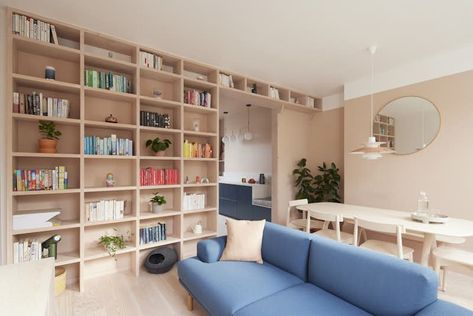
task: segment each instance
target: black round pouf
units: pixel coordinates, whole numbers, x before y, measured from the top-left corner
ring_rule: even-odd
[[[164,247],[165,248],[159,248],[154,250],[150,252],[146,259],[144,263],[145,268],[149,273],[158,274],[165,273],[169,271],[177,261],[177,255],[176,251],[172,248],[168,248]]]

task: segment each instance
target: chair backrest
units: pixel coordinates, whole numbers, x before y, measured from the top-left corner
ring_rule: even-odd
[[[327,213],[319,212],[315,211],[311,211],[308,213],[311,218],[314,218],[318,220],[324,221],[323,228],[324,229],[328,229],[328,226],[330,222],[331,222],[335,224],[335,228],[337,239],[339,242],[341,240],[340,229],[340,223],[343,222],[343,216],[339,214]]]
[[[289,226],[290,222],[290,216],[292,208],[295,207],[308,204],[308,200],[306,199],[300,199],[296,200],[293,200],[289,201],[288,205],[286,222],[286,226]]]
[[[387,233],[396,234],[398,255],[399,258],[404,259],[403,251],[402,238],[402,234],[406,232],[404,226],[400,225],[385,223],[377,221],[370,220],[366,219],[356,218],[354,220],[354,245],[358,247],[359,239],[359,228],[363,228],[369,230],[382,233]]]

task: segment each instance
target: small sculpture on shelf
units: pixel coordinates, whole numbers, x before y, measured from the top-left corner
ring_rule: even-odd
[[[158,136],[154,139],[148,139],[145,144],[147,148],[154,152],[156,156],[164,156],[164,152],[169,148],[172,143],[169,139],[165,139],[161,140]]]
[[[105,181],[106,187],[114,187],[115,183],[114,176],[112,173],[107,173]]]
[[[50,80],[55,80],[55,76],[56,72],[55,68],[51,66],[46,66],[45,69],[45,79]]]
[[[44,137],[39,139],[39,153],[57,153],[57,143],[62,133],[56,129],[55,123],[50,121],[40,121],[38,126],[40,134]]]
[[[192,122],[192,127],[193,131],[198,132],[200,131],[200,120],[198,119],[194,119]]]
[[[200,221],[192,227],[192,229],[193,233],[198,235],[203,233],[203,227]]]
[[[196,184],[200,183],[201,179],[200,176],[196,176],[195,182]]]
[[[105,122],[112,123],[118,123],[118,118],[114,116],[111,114],[105,118]]]
[[[200,179],[200,183],[203,184],[209,184],[210,182],[208,177],[203,177]]]
[[[164,206],[167,202],[164,196],[159,194],[159,192],[156,192],[150,200],[151,205],[152,209],[152,212],[156,214],[161,212],[164,210]]]
[[[153,97],[159,99],[163,98],[162,97],[162,91],[158,89],[154,89],[153,92]]]
[[[57,245],[61,240],[61,236],[57,234],[55,234],[46,240],[42,242],[41,247],[43,250],[42,258],[54,257],[56,260],[57,258]]]
[[[190,177],[186,176],[184,182],[184,184],[189,184],[190,183],[189,178]]]

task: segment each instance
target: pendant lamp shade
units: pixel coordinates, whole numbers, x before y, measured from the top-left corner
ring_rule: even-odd
[[[374,55],[376,52],[376,46],[372,46],[368,49],[371,54],[371,83],[370,106],[370,137],[368,137],[368,141],[361,147],[351,151],[351,154],[355,154],[362,155],[362,158],[368,160],[376,160],[383,157],[384,154],[390,154],[395,152],[389,148],[380,146],[386,143],[384,142],[377,142],[375,137],[373,135],[373,95],[374,73]]]

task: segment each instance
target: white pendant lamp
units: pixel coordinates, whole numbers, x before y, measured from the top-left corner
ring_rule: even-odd
[[[250,110],[251,104],[247,104],[248,116],[248,129],[246,133],[245,131],[244,138],[246,141],[250,141],[252,140],[254,136],[253,135],[250,131]]]
[[[376,52],[377,46],[372,46],[368,49],[371,55],[371,84],[370,107],[370,136],[367,142],[363,146],[352,151],[351,154],[355,154],[362,155],[362,158],[368,160],[375,160],[383,157],[383,154],[390,154],[395,152],[390,149],[385,147],[381,147],[382,144],[385,144],[385,142],[377,142],[375,137],[373,135],[373,96],[374,74],[374,55]]]

